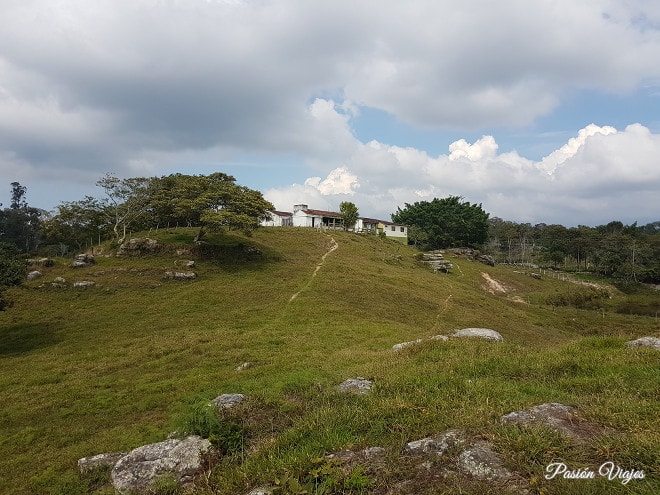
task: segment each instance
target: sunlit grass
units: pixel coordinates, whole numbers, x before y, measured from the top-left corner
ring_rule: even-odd
[[[96,265],[74,271],[62,259],[40,279],[9,291],[16,305],[0,316],[0,444],[2,448],[1,493],[108,493],[76,473],[76,459],[102,452],[123,451],[164,439],[191,402],[237,391],[251,396],[245,408],[246,452],[223,459],[198,492],[236,494],[294,468],[304,469],[312,458],[337,449],[381,445],[393,456],[408,441],[451,428],[463,428],[492,440],[511,468],[530,476],[542,477],[544,464],[558,456],[570,462],[594,465],[608,458],[658,477],[660,359],[656,350],[625,348],[625,341],[644,335],[658,335],[660,327],[654,318],[544,305],[544,295],[573,289],[565,282],[547,278],[538,280],[507,267],[491,267],[460,258],[452,259],[456,267],[450,274],[436,274],[416,263],[411,249],[397,242],[339,232],[293,229],[261,229],[249,238],[234,234],[212,237],[204,255],[176,256],[175,249],[189,246],[195,231],[183,229],[150,233],[170,245],[167,253],[136,258],[97,257]],[[586,448],[567,446],[562,438],[543,431],[523,431],[499,424],[500,415],[544,402],[563,402],[577,407],[588,418],[622,433],[602,438]],[[491,327],[505,336],[502,344],[476,340],[427,341],[394,354],[392,344],[451,332],[464,327]],[[336,384],[353,375],[375,380],[372,394],[362,397],[340,395]],[[164,281],[163,272],[174,269],[174,260],[189,258],[195,260],[196,282]],[[93,280],[97,286],[86,290],[49,286],[57,275],[70,281]],[[484,288],[483,271],[509,288],[508,294],[490,294]],[[578,490],[566,484],[540,481],[547,494]],[[331,234],[339,245],[312,276],[331,245]],[[393,463],[384,478],[402,476]],[[246,361],[256,365],[239,373],[234,369]],[[246,246],[257,248],[261,254],[245,251]],[[609,483],[605,489],[626,491]]]

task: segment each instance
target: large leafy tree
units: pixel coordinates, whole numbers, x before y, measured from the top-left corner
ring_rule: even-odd
[[[177,174],[151,179],[148,191],[148,206],[157,224],[174,224],[201,227],[197,239],[201,239],[207,230],[236,229],[248,234],[258,227],[261,220],[269,217],[269,210],[275,209],[273,205],[262,197],[261,192],[236,184],[234,177],[218,172],[208,175],[189,175]]]
[[[59,244],[63,247],[62,251],[67,251],[69,245],[73,244],[78,249],[82,249],[87,242],[95,240],[100,236],[105,237],[113,231],[108,219],[112,215],[108,210],[108,205],[102,201],[87,195],[83,200],[61,203],[56,209],[56,213],[43,223],[42,228],[44,236],[49,244]]]
[[[486,242],[488,235],[488,214],[482,208],[481,204],[472,204],[457,196],[450,196],[442,199],[435,198],[431,201],[423,201],[412,204],[406,203],[403,209],[399,207],[392,217],[393,222],[413,226],[423,232],[426,236],[426,249],[440,249],[455,246],[477,247]]]
[[[113,233],[118,244],[122,243],[126,236],[127,229],[145,214],[148,206],[147,197],[147,187],[151,179],[145,178],[135,178],[121,179],[110,174],[107,174],[95,184],[104,190],[106,197],[103,201],[106,207],[104,211],[112,226]]]
[[[341,215],[342,222],[345,230],[349,230],[354,228],[359,218],[359,212],[357,207],[354,203],[350,202],[340,202],[339,208]]]

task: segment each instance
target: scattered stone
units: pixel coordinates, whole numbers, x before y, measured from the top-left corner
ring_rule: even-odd
[[[507,423],[518,424],[524,426],[540,424],[545,425],[554,430],[576,440],[583,440],[591,437],[604,431],[602,427],[587,422],[580,419],[577,414],[577,410],[573,407],[557,403],[544,403],[525,410],[510,413],[500,418],[502,422]]]
[[[73,283],[73,287],[76,288],[89,288],[95,286],[95,282],[91,281],[78,281]]]
[[[240,372],[252,367],[256,364],[255,363],[249,362],[245,362],[235,368],[235,371]]]
[[[371,381],[361,377],[354,378],[350,378],[341,383],[338,387],[340,391],[353,393],[361,395],[367,394],[370,390],[372,385]]]
[[[530,277],[531,277],[535,279],[540,280],[542,278],[541,274],[533,272],[534,273],[530,273]]]
[[[82,474],[99,467],[112,467],[123,457],[128,454],[124,452],[114,452],[112,453],[104,453],[89,457],[85,457],[78,460],[78,467],[81,474]]]
[[[244,251],[246,254],[253,255],[260,255],[262,254],[261,250],[253,246],[246,246],[244,247]]]
[[[191,253],[190,249],[177,249],[176,251],[176,255],[179,256],[187,256],[191,254]]]
[[[649,347],[660,350],[660,338],[647,336],[631,341],[627,342],[626,345],[631,348],[638,347]]]
[[[66,280],[62,277],[57,277],[52,281],[55,283],[61,284],[65,284],[66,282]]]
[[[195,260],[175,260],[174,265],[175,266],[177,267],[182,266],[190,269],[194,268],[195,264]]]
[[[177,272],[169,271],[165,273],[165,279],[178,280],[195,280],[197,276],[196,273],[190,271],[184,272]]]
[[[458,331],[453,334],[454,337],[477,337],[495,341],[502,341],[503,339],[502,335],[498,332],[490,329],[482,328],[466,328]]]
[[[500,458],[492,449],[489,443],[484,441],[479,441],[459,454],[458,465],[461,470],[481,480],[504,480],[512,478],[513,474],[505,468]]]
[[[273,495],[274,491],[274,488],[270,487],[260,487],[252,490],[245,495]]]
[[[40,272],[35,270],[36,271],[32,271],[27,274],[27,280],[32,281],[40,278],[44,275]]]
[[[429,338],[431,340],[441,341],[445,341],[449,340],[449,337],[445,335],[436,335]]]
[[[442,456],[447,449],[452,446],[464,444],[466,440],[465,433],[460,430],[448,430],[446,432],[419,440],[415,441],[409,442],[404,449],[404,453],[408,455],[420,455],[432,453]]]
[[[329,459],[335,459],[342,463],[350,463],[356,461],[364,461],[381,457],[385,454],[385,449],[381,447],[369,447],[360,451],[344,450],[324,456]]]
[[[422,254],[422,262],[432,268],[434,272],[441,271],[446,273],[453,268],[453,264],[445,259],[444,260],[443,251],[434,251]]]
[[[117,252],[117,256],[133,256],[147,254],[152,254],[160,250],[161,244],[156,240],[144,237],[146,238],[133,238],[123,242],[119,247]]]
[[[220,409],[230,409],[234,407],[247,398],[247,396],[243,394],[237,393],[231,393],[229,394],[223,394],[217,397],[211,401],[210,405],[214,406]]]
[[[477,254],[474,259],[480,262],[490,266],[495,266],[495,262],[494,258],[490,255]]]
[[[156,478],[171,472],[182,486],[192,483],[192,477],[202,469],[202,456],[211,449],[211,442],[198,436],[191,436],[184,439],[169,439],[158,443],[146,445],[133,450],[121,458],[113,467],[111,475],[113,485],[118,492],[124,494],[148,488]]]
[[[400,350],[423,342],[423,339],[416,339],[415,341],[403,342],[404,343],[395,344],[392,348],[392,350],[396,352]]]
[[[86,267],[90,265],[95,264],[95,260],[93,255],[85,253],[76,255],[71,265],[72,268],[81,268]]]

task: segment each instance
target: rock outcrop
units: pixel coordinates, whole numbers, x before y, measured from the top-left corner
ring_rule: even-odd
[[[223,394],[217,397],[211,401],[210,405],[217,407],[219,409],[230,409],[235,407],[241,402],[247,398],[247,396],[243,394],[237,393],[231,393],[227,394]]]
[[[112,469],[111,476],[113,485],[119,493],[126,494],[134,491],[147,489],[157,478],[168,473],[173,474],[181,485],[190,484],[194,475],[200,472],[204,454],[210,451],[211,445],[209,441],[197,436],[191,436],[183,439],[169,439],[158,443],[146,445],[135,449],[119,459]]]
[[[123,242],[119,247],[117,252],[117,256],[137,256],[147,254],[152,254],[158,252],[162,245],[156,240],[144,237],[146,238],[133,238]]]
[[[660,350],[660,338],[654,337],[646,336],[626,343],[627,347],[633,348],[638,347],[649,347]]]
[[[95,264],[95,259],[93,255],[87,253],[77,254],[71,265],[72,268],[83,268]]]
[[[354,393],[359,395],[363,395],[368,393],[371,389],[372,383],[371,381],[361,377],[354,378],[350,378],[341,383],[338,387],[340,391],[345,392]]]
[[[457,331],[452,335],[455,337],[474,337],[481,338],[494,341],[502,341],[503,339],[502,335],[498,332],[494,330],[490,329],[482,328],[466,328]]]
[[[167,271],[164,276],[167,279],[172,280],[176,280],[187,281],[194,280],[198,277],[195,272],[189,271],[183,272]]]

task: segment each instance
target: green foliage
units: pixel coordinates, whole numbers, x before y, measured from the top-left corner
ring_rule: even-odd
[[[197,435],[207,439],[223,454],[230,454],[240,452],[245,448],[245,428],[240,417],[228,413],[224,411],[220,411],[207,400],[196,398],[189,404],[184,412],[179,415],[174,424],[176,431],[186,435]]]
[[[344,230],[349,230],[353,229],[359,218],[359,212],[357,207],[354,203],[350,202],[341,202],[339,206],[343,227],[344,225]]]
[[[111,215],[107,203],[87,195],[82,201],[64,202],[57,206],[55,215],[46,220],[42,226],[42,233],[46,239],[47,244],[61,244],[66,248],[71,245],[80,250],[89,242],[96,242],[100,235],[105,241],[112,232],[112,225],[108,219]]]
[[[10,287],[21,283],[25,277],[26,271],[25,262],[19,258],[19,251],[13,244],[5,243],[0,243],[0,311],[4,311],[10,302],[4,296],[5,290]]]
[[[154,217],[151,221],[158,225],[173,224],[183,224],[189,226],[202,226],[214,231],[226,229],[234,229],[249,234],[259,226],[260,221],[267,218],[269,210],[275,209],[273,205],[264,199],[261,192],[236,184],[234,177],[221,173],[214,173],[208,176],[198,175],[193,176],[178,174],[151,179],[149,190],[149,204]],[[198,238],[205,233],[201,230]]]
[[[313,459],[301,469],[294,471],[286,470],[283,475],[277,477],[273,480],[274,488],[273,495],[308,495],[361,494],[373,485],[372,481],[359,466],[346,473],[336,459],[322,457]]]
[[[469,247],[477,247],[485,242],[488,237],[488,215],[480,205],[464,202],[462,197],[451,196],[443,199],[434,198],[431,202],[423,201],[412,204],[406,203],[403,209],[399,207],[392,217],[393,222],[413,226],[426,236],[424,249],[441,249],[454,246]],[[421,235],[416,235],[418,242],[424,239]]]
[[[145,214],[148,207],[147,196],[147,188],[150,180],[146,178],[133,178],[121,179],[110,174],[106,175],[97,181],[96,185],[104,190],[106,197],[103,203],[103,211],[112,226],[116,242],[120,245],[126,236],[127,229]]]
[[[148,495],[178,495],[183,493],[183,489],[174,474],[169,472],[157,477],[150,485],[148,491]]]
[[[603,307],[604,302],[610,299],[610,294],[608,290],[602,288],[590,287],[569,287],[565,290],[547,297],[546,304],[554,306],[568,306],[583,309],[595,309]]]

